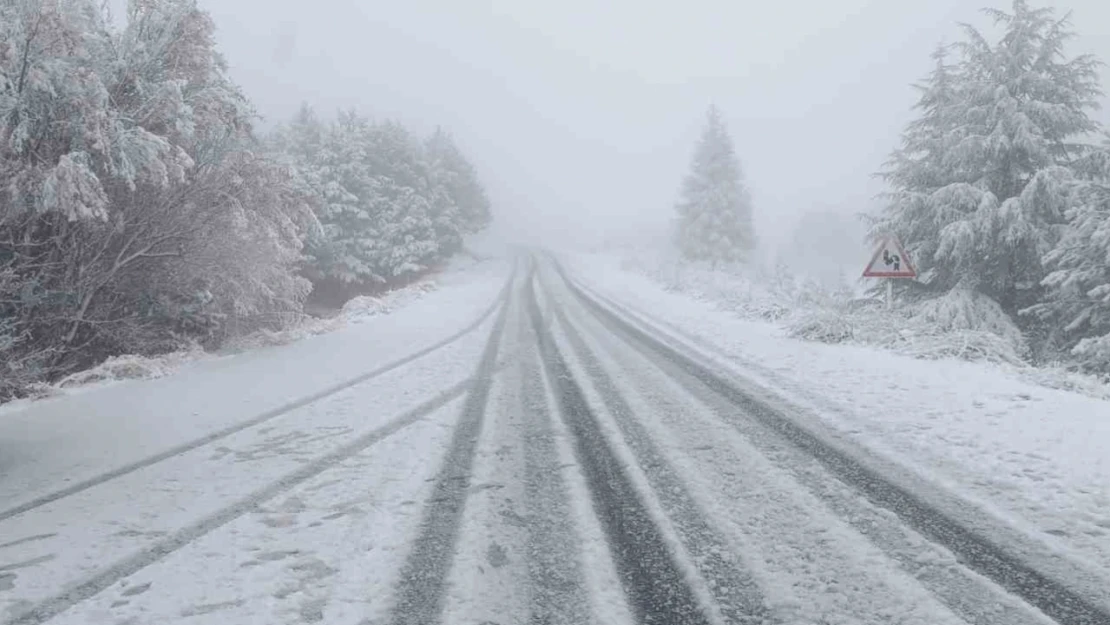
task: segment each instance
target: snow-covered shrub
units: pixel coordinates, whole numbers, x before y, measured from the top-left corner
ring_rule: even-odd
[[[346,324],[346,320],[341,317],[335,317],[322,319],[307,315],[303,315],[298,322],[289,324],[284,328],[275,330],[262,328],[249,333],[235,334],[221,345],[220,351],[224,353],[234,353],[289,344],[306,338],[323,334],[340,329]]]
[[[975,330],[942,330],[937,327],[922,324],[918,330],[908,330],[898,334],[899,339],[891,345],[897,351],[920,359],[954,359],[1023,365],[1024,362],[1012,343],[997,335],[987,331]]]
[[[1073,367],[1056,365],[1033,367],[1022,367],[1016,370],[1016,374],[1029,382],[1050,388],[1081,393],[1085,395],[1102,399],[1110,399],[1110,375],[1104,374],[1098,375],[1075,371]]]
[[[251,133],[253,112],[248,101],[228,76],[226,64],[215,48],[215,24],[190,0],[155,0],[129,4],[126,26],[115,30],[94,0],[71,0],[64,2],[0,2],[0,272],[0,316],[5,322],[3,386],[19,379],[56,379],[120,353],[153,354],[180,349],[192,340],[217,337],[221,318],[231,314],[298,311],[308,286],[297,274],[303,228],[310,214],[281,169],[261,157]]]
[[[974,290],[956,288],[940,297],[923,300],[914,307],[914,316],[942,334],[952,334],[956,345],[963,344],[975,344],[985,347],[994,340],[986,338],[973,338],[973,335],[986,335],[995,337],[1006,345],[1006,352],[1021,357],[1028,355],[1028,347],[1020,330],[1002,308],[992,299]]]
[[[205,351],[195,342],[185,349],[167,354],[151,357],[132,355],[113,356],[96,366],[67,376],[56,383],[57,388],[68,388],[103,382],[118,381],[133,379],[151,379],[165,376],[184,364],[202,358]]]
[[[979,360],[1020,365],[1027,350],[1021,334],[992,300],[970,291],[954,291],[942,297],[916,303],[898,302],[893,310],[889,311],[876,301],[846,299],[837,304],[819,303],[816,310],[802,313],[786,326],[789,336],[828,343],[851,343],[885,348],[918,358],[931,359],[951,358],[975,361]]]
[[[786,327],[790,336],[807,340],[833,344],[849,342],[855,337],[855,328],[851,320],[840,311],[832,310],[824,310],[804,315],[793,321]]]
[[[363,319],[389,313],[423,297],[437,288],[436,282],[424,281],[403,288],[388,292],[380,296],[361,296],[353,298],[344,305],[340,313],[341,317],[351,322],[356,323]]]
[[[1099,372],[1104,376],[1110,377],[1110,335],[1086,338],[1080,340],[1076,346],[1072,349],[1072,353],[1085,370]]]

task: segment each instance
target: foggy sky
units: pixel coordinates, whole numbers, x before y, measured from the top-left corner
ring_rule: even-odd
[[[641,227],[667,223],[708,103],[721,107],[735,141],[753,197],[760,237],[771,248],[803,211],[826,207],[850,213],[869,209],[882,186],[870,176],[894,147],[916,96],[910,85],[931,69],[930,53],[938,42],[956,40],[958,20],[988,26],[978,9],[985,4],[1009,9],[1009,0],[779,0],[775,2],[724,0],[559,0],[407,0],[400,2],[337,0],[199,0],[218,22],[218,37],[234,76],[269,121],[287,119],[304,100],[326,115],[341,107],[355,107],[376,118],[393,117],[422,132],[441,124],[451,130],[482,173],[502,227],[539,236],[592,241],[630,225]],[[1033,1],[1071,9],[1079,36],[1068,52],[1092,52],[1110,62],[1110,4],[1103,0]],[[1098,119],[1110,124],[1110,111],[1102,110]]]

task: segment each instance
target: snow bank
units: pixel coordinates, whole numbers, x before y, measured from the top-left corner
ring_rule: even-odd
[[[26,399],[15,402],[19,404],[40,399],[59,396],[80,388],[105,385],[125,380],[155,379],[169,375],[184,366],[203,360],[298,342],[307,338],[336,331],[351,324],[361,324],[372,318],[393,313],[414,303],[439,288],[439,282],[429,279],[377,296],[363,296],[354,298],[347,303],[336,317],[322,319],[305,314],[295,325],[279,330],[261,329],[242,336],[230,338],[216,353],[207,353],[198,345],[194,344],[183,350],[155,356],[125,355],[115,356],[92,368],[72,374],[53,384],[38,384],[31,388]],[[480,263],[476,260],[460,260],[449,265],[445,273],[454,274],[470,270]]]
[[[838,282],[801,279],[781,267],[774,270],[728,267],[715,271],[701,265],[684,262],[670,252],[624,249],[617,255],[593,253],[590,262],[599,262],[650,278],[668,292],[680,293],[747,320],[773,322],[791,337],[820,343],[878,347],[921,360],[960,360],[1004,365],[1017,378],[1050,388],[1074,391],[1100,398],[1110,398],[1110,385],[1094,377],[1057,366],[1033,367],[1025,361],[1029,350],[1020,332],[993,302],[974,293],[955,291],[944,297],[916,305],[900,305],[888,312],[880,301],[864,296],[862,281],[849,282],[846,276]]]
[[[360,323],[369,318],[383,314],[388,314],[421,298],[430,292],[436,290],[437,284],[433,281],[422,281],[401,289],[391,291],[380,296],[361,296],[353,298],[344,305],[339,316],[350,323]]]
[[[167,375],[185,364],[197,361],[207,355],[199,345],[193,344],[188,349],[153,357],[130,355],[115,356],[90,369],[67,376],[53,385],[54,389],[66,389],[94,384],[133,379],[153,379]]]
[[[19,399],[0,406],[0,500],[28,500],[85,478],[160,453],[175,446],[297,402],[406,357],[465,328],[490,307],[505,284],[511,263],[495,259],[458,272],[448,271],[438,277],[438,289],[409,304],[402,314],[381,315],[292,343],[223,355],[209,354],[155,379],[132,379],[60,389],[54,397],[36,400]],[[446,349],[437,358],[462,358],[465,366],[473,365],[455,349]],[[414,362],[407,372],[426,367],[434,358]],[[481,329],[467,336],[470,341],[483,341]]]

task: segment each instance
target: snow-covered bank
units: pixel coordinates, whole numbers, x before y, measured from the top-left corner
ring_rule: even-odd
[[[876,348],[808,342],[790,338],[782,327],[772,322],[743,319],[687,295],[669,292],[652,279],[621,269],[619,260],[601,255],[568,259],[568,268],[588,285],[624,304],[675,327],[707,348],[727,355],[751,378],[795,403],[808,408],[833,427],[880,454],[898,462],[1051,547],[1110,574],[1110,420],[1110,401],[1046,387],[1021,379],[1012,368],[990,363],[973,363],[949,359],[927,361]]]
[[[864,281],[852,279],[841,269],[839,279],[817,279],[781,266],[772,270],[749,267],[718,271],[681,261],[676,254],[626,247],[615,254],[597,254],[598,260],[645,277],[666,290],[682,294],[747,320],[775,322],[791,337],[825,343],[875,347],[924,360],[954,359],[1007,365],[1006,370],[1022,380],[1057,389],[1077,391],[1099,399],[1110,399],[1110,384],[1093,375],[1074,371],[1061,366],[1032,366],[1024,360],[1025,340],[1007,320],[999,318],[995,324],[969,320],[963,313],[981,303],[966,301],[975,295],[957,291],[944,298],[919,305],[900,305],[887,312],[881,302],[866,295]]]
[[[494,261],[470,265],[437,277],[438,288],[405,306],[404,314],[378,315],[340,329],[294,342],[218,357],[207,357],[184,364],[171,375],[155,379],[126,381],[90,387],[38,401],[21,401],[0,407],[0,502],[22,501],[70,482],[120,466],[287,404],[403,358],[466,327],[493,303],[511,268],[507,262]]]
[[[70,375],[52,384],[42,384],[35,387],[31,398],[4,404],[0,413],[46,398],[77,392],[86,392],[93,389],[127,380],[164,378],[184,366],[248,351],[283,345],[342,329],[351,324],[359,324],[380,315],[392,314],[438,289],[442,281],[452,282],[479,263],[469,259],[455,259],[445,273],[433,275],[409,285],[375,296],[359,296],[352,299],[333,316],[321,317],[305,315],[290,327],[282,330],[261,329],[246,335],[233,338],[215,353],[207,352],[196,344],[187,349],[157,356],[122,355],[109,358],[99,365]]]

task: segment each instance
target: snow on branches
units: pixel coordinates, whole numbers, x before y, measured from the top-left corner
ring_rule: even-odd
[[[429,166],[422,144],[399,125],[369,124],[352,115],[326,131],[302,122],[303,137],[287,129],[286,150],[270,150],[253,136],[254,107],[231,78],[215,43],[215,23],[193,0],[130,0],[125,27],[112,27],[99,0],[12,0],[0,3],[0,402],[36,381],[56,379],[117,354],[149,355],[199,343],[216,345],[231,335],[298,320],[312,285],[303,272],[307,261],[318,272],[386,281],[430,266],[461,246],[461,235],[488,220],[488,206],[474,175],[447,135],[438,136],[428,152],[437,156]]]
[[[1038,347],[1035,351],[1046,358],[1060,344],[1076,345],[1079,313],[1065,302],[1081,291],[1088,300],[1093,292],[1065,274],[1080,270],[1076,248],[1098,247],[1097,236],[1105,214],[1098,209],[1107,175],[1083,164],[1099,158],[1100,149],[1089,140],[1101,128],[1091,116],[1101,95],[1097,60],[1089,55],[1066,56],[1065,44],[1073,35],[1068,17],[1057,16],[1051,8],[1034,8],[1024,0],[1015,0],[1010,11],[990,9],[985,11],[1001,32],[993,41],[972,25],[963,25],[964,38],[956,44],[936,49],[934,70],[919,84],[918,117],[905,128],[900,147],[894,151],[881,174],[890,187],[885,210],[871,224],[873,239],[896,233],[916,261],[921,279],[897,284],[906,295],[927,300],[948,295],[952,290],[969,290],[988,298]],[[1012,330],[999,330],[995,306],[977,305],[963,316],[1013,337]],[[1049,320],[1070,317],[1064,332]],[[955,301],[984,303],[982,299],[967,297]]]
[[[461,249],[463,236],[481,230],[490,220],[489,202],[475,172],[449,135],[440,129],[423,143],[397,121],[374,122],[351,111],[342,112],[332,122],[321,121],[310,107],[304,106],[291,122],[276,130],[270,144],[299,170],[312,197],[320,228],[308,241],[309,275],[316,282],[349,285],[383,285],[406,281],[449,258]]]
[[[717,108],[710,106],[702,135],[696,147],[690,171],[683,183],[680,199],[677,204],[677,243],[684,256],[690,260],[707,261],[714,265],[736,262],[748,258],[755,246],[751,199],[743,183],[740,165],[730,136]]]

